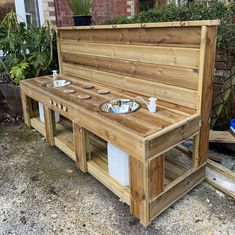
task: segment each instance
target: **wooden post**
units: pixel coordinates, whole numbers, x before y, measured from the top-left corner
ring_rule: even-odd
[[[43,107],[44,109],[45,128],[46,132],[46,139],[49,144],[53,146],[54,144],[54,137],[56,129],[55,118],[54,111],[50,109],[44,105]]]
[[[23,110],[24,121],[27,126],[30,127],[31,125],[31,116],[32,110],[31,99],[27,96],[21,91],[22,106]]]
[[[144,163],[131,156],[129,162],[130,178],[131,200],[130,209],[131,213],[136,217],[139,218],[140,222],[145,226],[149,225],[150,221],[149,212],[148,188],[148,162]]]
[[[208,26],[210,27],[203,26],[202,29],[201,41],[200,62],[199,85],[199,92],[200,96],[199,99],[198,112],[200,112],[201,125],[199,134],[198,138],[195,138],[195,143],[194,152],[196,148],[197,157],[194,153],[194,159],[198,159],[198,162],[195,164],[201,165],[207,161],[208,145],[209,135],[210,121],[210,117],[212,97],[213,80],[214,70],[214,66],[216,46],[216,40],[215,40],[217,32],[217,26]]]
[[[154,198],[162,192],[163,192],[164,188],[164,155],[162,155],[155,157],[153,160],[149,161],[149,195],[150,199]]]
[[[74,145],[75,153],[77,161],[76,163],[79,169],[84,172],[87,172],[87,161],[86,157],[87,153],[87,145],[86,134],[86,130],[83,128],[78,124],[74,122],[73,123],[73,127]]]

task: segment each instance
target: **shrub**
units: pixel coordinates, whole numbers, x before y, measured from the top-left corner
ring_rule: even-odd
[[[29,25],[26,27],[25,23],[18,23],[15,12],[10,12],[3,20],[0,26],[0,47],[4,54],[2,60],[0,57],[0,73],[6,72],[13,82],[18,85],[20,80],[35,77],[49,73],[49,71],[53,58],[53,47],[54,33],[48,24],[42,27],[36,27],[32,25]]]
[[[235,26],[232,24],[235,19],[235,3],[230,3],[226,5],[222,2],[217,1],[213,1],[208,7],[204,2],[199,3],[195,3],[188,6],[187,5],[177,6],[174,4],[170,4],[158,8],[154,8],[147,11],[143,11],[130,18],[126,16],[120,16],[106,22],[108,24],[123,24],[155,22],[185,21],[198,20],[204,20],[221,19],[221,25],[219,26],[217,44],[219,48],[231,51],[235,49]]]

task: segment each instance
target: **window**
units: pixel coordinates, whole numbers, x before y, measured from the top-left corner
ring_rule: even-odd
[[[26,22],[26,24],[32,24],[36,26],[42,26],[44,23],[44,18],[42,4],[42,0],[15,0],[15,5],[18,21],[22,22]]]

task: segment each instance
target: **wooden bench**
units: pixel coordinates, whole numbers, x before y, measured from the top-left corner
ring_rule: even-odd
[[[58,29],[58,46],[60,70],[59,79],[67,79],[73,83],[64,89],[75,89],[78,93],[70,94],[64,94],[63,89],[43,88],[41,83],[51,80],[51,76],[40,77],[20,82],[25,122],[28,126],[32,126],[42,133],[50,144],[58,147],[74,160],[83,172],[89,172],[129,205],[131,213],[140,219],[141,223],[146,226],[158,215],[183,195],[204,180],[207,157],[212,86],[216,41],[217,26],[219,21],[207,21],[156,23],[125,25],[103,25],[87,27],[67,27]],[[138,111],[129,114],[119,115],[101,112],[98,107],[103,102],[115,98],[131,98],[138,95],[146,98],[155,95],[158,99],[156,113],[150,113],[144,104]],[[108,175],[106,147],[108,141],[125,151],[129,154],[129,169],[130,187],[125,187]],[[189,138],[194,138],[192,160],[182,161],[174,154],[169,155],[169,151],[176,151],[177,146]],[[40,101],[44,106],[45,124],[40,122],[35,111],[34,101]],[[58,112],[62,116],[60,124],[55,124],[53,112]],[[77,98],[78,94],[89,94],[92,98],[82,101]],[[105,95],[97,94],[98,89],[109,89],[110,93]],[[83,89],[87,83],[94,85],[94,89]]]

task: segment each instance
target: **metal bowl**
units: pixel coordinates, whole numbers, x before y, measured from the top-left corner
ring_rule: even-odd
[[[125,114],[134,112],[138,110],[141,106],[141,104],[140,104],[135,101],[133,101],[129,99],[114,99],[100,105],[100,107],[99,107],[102,112],[117,114]]]
[[[55,80],[47,82],[46,82],[42,84],[43,87],[52,88],[59,88],[67,86],[71,84],[71,82],[67,80]]]

